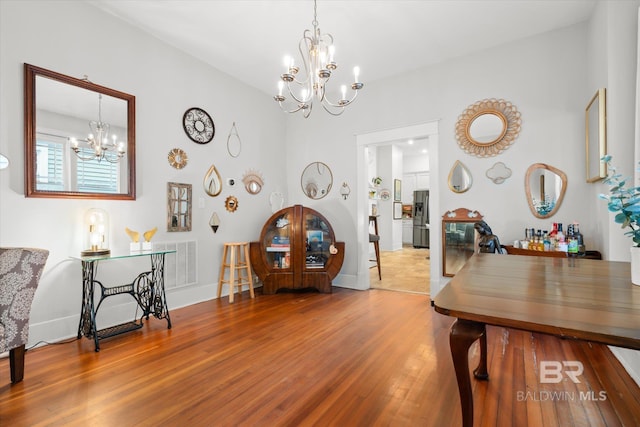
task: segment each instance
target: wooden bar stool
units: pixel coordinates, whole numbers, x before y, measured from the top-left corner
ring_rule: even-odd
[[[234,303],[235,286],[238,286],[238,292],[242,292],[242,285],[249,285],[250,298],[254,298],[253,280],[250,263],[249,246],[249,242],[235,242],[231,243],[224,243],[221,267],[218,286],[217,297],[221,298],[222,287],[224,283],[229,283],[229,302]],[[229,278],[225,281],[225,268],[229,268]]]
[[[380,237],[378,231],[377,216],[370,215],[369,220],[370,226],[373,225],[373,233],[369,232],[369,242],[373,243],[375,252],[375,260],[370,259],[370,261],[375,261],[378,270],[379,280],[381,280],[381,275],[380,254],[379,243]]]

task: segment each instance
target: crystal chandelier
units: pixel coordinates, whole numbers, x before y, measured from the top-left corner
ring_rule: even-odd
[[[327,112],[336,116],[342,114],[346,106],[352,103],[356,98],[359,90],[363,88],[363,83],[359,82],[359,67],[354,67],[354,81],[351,85],[351,89],[355,91],[351,99],[347,99],[347,88],[345,84],[341,86],[342,97],[336,102],[332,102],[326,97],[325,87],[337,65],[334,61],[333,35],[327,33],[322,35],[318,26],[316,0],[314,0],[314,8],[313,31],[305,30],[299,44],[299,50],[303,61],[304,73],[298,76],[300,69],[289,56],[285,58],[285,66],[288,70],[281,75],[281,80],[278,84],[279,93],[274,97],[284,112],[291,113],[302,111],[305,118],[309,117],[312,109],[314,100],[320,103]],[[283,102],[287,99],[283,94],[285,84],[289,95],[293,100],[288,108]]]
[[[73,137],[69,138],[71,148],[80,160],[87,161],[96,159],[99,161],[105,160],[111,163],[116,163],[120,161],[125,153],[125,143],[117,141],[116,135],[111,135],[111,141],[109,135],[110,125],[102,120],[101,110],[102,94],[99,94],[98,111],[98,120],[89,122],[90,132],[85,140],[79,140],[86,144],[89,149],[93,150],[93,153],[89,153],[81,148],[77,139]]]

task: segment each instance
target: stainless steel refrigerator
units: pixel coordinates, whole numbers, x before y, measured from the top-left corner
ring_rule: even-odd
[[[413,218],[413,248],[429,248],[429,190],[419,190],[413,192],[413,210],[412,214]]]

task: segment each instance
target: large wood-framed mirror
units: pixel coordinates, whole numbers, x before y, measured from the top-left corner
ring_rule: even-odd
[[[447,211],[442,218],[442,254],[443,276],[452,277],[461,269],[469,258],[476,252],[477,242],[477,234],[474,227],[476,223],[483,220],[483,216],[476,211],[472,211],[465,208],[459,208],[453,211]]]
[[[135,96],[95,84],[86,79],[75,78],[24,63],[25,103],[25,196],[31,197],[136,200],[135,150]],[[94,156],[95,151],[89,148],[87,142],[92,136],[91,121],[108,124],[109,136],[116,136],[118,144],[112,149],[106,151],[107,157],[84,160]]]
[[[586,181],[590,183],[596,182],[607,177],[607,166],[605,162],[601,162],[601,158],[607,154],[606,105],[606,88],[600,88],[591,99],[585,110],[585,142],[586,164]]]

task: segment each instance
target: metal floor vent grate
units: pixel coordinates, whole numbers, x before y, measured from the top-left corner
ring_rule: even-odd
[[[171,242],[161,242],[153,244],[153,250],[175,250],[176,254],[168,254],[165,258],[165,289],[172,289],[197,284],[197,242],[195,241]]]

